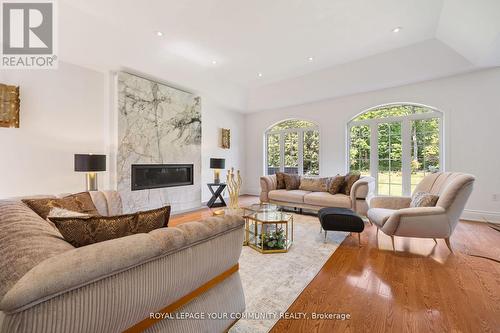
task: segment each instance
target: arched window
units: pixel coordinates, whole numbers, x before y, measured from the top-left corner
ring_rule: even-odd
[[[420,105],[410,104],[390,104],[369,109],[356,117],[348,123],[349,163],[349,171],[358,171],[364,175],[370,175],[376,178],[377,190],[378,195],[410,195],[416,186],[426,174],[443,170],[443,161],[442,113],[432,108]]]
[[[266,166],[265,170],[266,174],[271,175],[279,171],[304,175],[319,175],[319,131],[317,125],[311,122],[303,120],[285,120],[273,126],[267,130],[265,134],[266,156]]]

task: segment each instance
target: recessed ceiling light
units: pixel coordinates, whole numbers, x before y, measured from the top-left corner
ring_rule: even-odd
[[[156,35],[160,37],[164,35],[163,34],[161,31],[156,31],[156,33],[155,31]]]
[[[402,29],[402,27],[394,27],[396,28],[392,29],[392,32],[397,33],[401,31]]]
[[[310,62],[311,62],[315,59],[313,57],[309,57],[306,59]]]
[[[215,65],[217,64],[217,61],[216,60],[212,60],[212,64]]]
[[[259,72],[257,75],[258,77],[262,77],[263,75],[263,74]]]

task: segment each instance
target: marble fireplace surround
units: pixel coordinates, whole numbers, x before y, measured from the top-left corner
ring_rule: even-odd
[[[193,94],[148,79],[124,72],[118,72],[115,83],[116,87],[117,123],[116,176],[116,186],[122,197],[125,211],[129,212],[134,211],[151,209],[170,204],[173,212],[186,211],[200,207],[201,203],[201,98]],[[193,185],[132,191],[131,174],[132,164],[193,164]]]

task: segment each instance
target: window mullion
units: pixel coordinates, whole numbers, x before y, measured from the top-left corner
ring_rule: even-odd
[[[438,117],[439,127],[438,125],[439,131],[439,155],[440,153],[439,160],[439,171],[446,171],[445,158],[445,150],[444,146],[445,134],[443,123],[444,123],[442,117]]]
[[[280,171],[283,172],[285,171],[285,133],[281,132],[283,133],[280,133]]]
[[[265,152],[265,160],[264,171],[264,175],[268,175],[269,173],[269,134],[266,134],[265,137],[265,148],[264,146]]]
[[[375,180],[375,193],[378,193],[378,125],[377,123],[373,123],[371,124],[370,125],[370,165],[371,175]]]
[[[298,134],[298,173],[299,175],[303,175],[303,155],[304,151],[303,147],[304,139],[304,135],[305,131],[302,130],[297,132]]]
[[[405,119],[402,123],[402,158],[402,183],[403,195],[407,196],[411,194],[411,133],[411,119]]]

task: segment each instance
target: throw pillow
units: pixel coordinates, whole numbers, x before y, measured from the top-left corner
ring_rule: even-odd
[[[276,189],[284,189],[286,188],[285,179],[284,181],[284,176],[285,174],[281,172],[277,172],[276,175],[277,185]]]
[[[89,216],[88,214],[72,211],[65,209],[57,207],[53,207],[49,213],[47,218],[49,219],[52,217],[85,217]]]
[[[71,211],[92,215],[99,215],[97,210],[88,192],[83,192],[74,194],[60,198],[25,199],[21,201],[44,219],[46,219],[52,209],[56,207],[65,209]]]
[[[300,176],[295,174],[284,174],[284,177],[286,190],[295,190],[299,189],[300,183]]]
[[[343,192],[346,195],[350,195],[352,187],[355,182],[360,179],[360,174],[358,173],[349,173],[345,176],[344,180],[345,180],[342,193]]]
[[[326,192],[328,189],[328,182],[329,178],[306,177],[304,177],[300,178],[300,183],[299,190],[318,192]]]
[[[434,195],[427,192],[416,192],[412,197],[412,199],[410,203],[410,207],[434,207],[436,204],[439,198],[437,195]]]
[[[168,225],[171,210],[171,206],[166,206],[160,208],[147,211],[138,212],[137,215],[138,221],[137,219],[136,228],[132,230],[135,233],[147,233],[155,229],[169,226]]]
[[[56,226],[66,241],[76,247],[86,246],[95,243],[109,240],[139,233],[146,233],[158,228],[167,227],[170,214],[170,206],[166,206],[161,208],[137,213],[114,216],[97,216],[75,217],[51,217],[50,219]]]
[[[334,176],[336,177],[331,178],[328,188],[328,192],[331,194],[335,194],[340,193],[343,187],[345,181],[345,177],[340,175]]]

